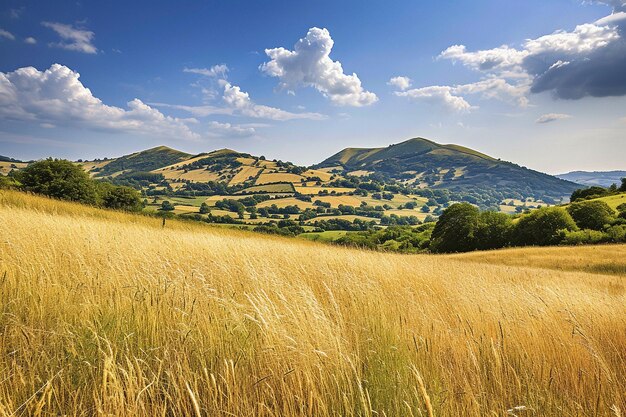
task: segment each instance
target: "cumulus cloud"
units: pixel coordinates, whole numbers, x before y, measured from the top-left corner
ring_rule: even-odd
[[[616,12],[611,15],[592,23],[587,23],[576,26],[573,31],[560,30],[534,39],[528,39],[517,48],[505,45],[489,50],[468,51],[464,45],[455,45],[448,48],[439,55],[439,59],[448,59],[492,77],[500,78],[524,89],[528,84],[527,92],[538,93],[548,91],[558,98],[567,99],[578,99],[588,96],[600,97],[626,95],[626,40],[623,35],[626,28],[626,13],[618,11],[623,3],[616,1],[601,1],[613,6]]]
[[[560,120],[572,118],[572,116],[568,114],[550,113],[542,115],[536,120],[536,123],[540,124],[544,124]]]
[[[54,63],[48,70],[40,71],[33,67],[24,67],[12,72],[4,73],[0,72],[0,119],[38,123],[42,126],[80,127],[95,130],[103,130],[145,134],[186,139],[198,139],[199,135],[190,130],[186,123],[195,121],[192,119],[180,119],[167,116],[136,98],[127,103],[127,109],[106,105],[79,81],[80,74],[65,66]]]
[[[496,99],[523,107],[528,106],[528,100],[526,96],[528,89],[528,85],[522,83],[514,85],[509,83],[505,80],[497,78],[488,78],[478,82],[467,84],[451,86],[432,86],[402,91],[395,91],[395,96],[406,97],[414,100],[435,104],[454,112],[464,113],[476,109],[478,106],[473,106],[463,97],[466,95],[479,95],[483,98],[488,99]]]
[[[224,64],[218,64],[220,65],[215,65],[209,68],[184,68],[182,72],[192,73],[214,78],[220,77],[221,78],[225,78],[227,73],[229,70],[228,66]]]
[[[397,88],[402,91],[406,90],[412,86],[412,81],[409,77],[403,76],[398,76],[396,77],[392,77],[387,83],[387,85],[393,86]]]
[[[430,86],[421,88],[404,91],[398,91],[393,94],[402,97],[406,97],[416,101],[424,102],[438,106],[454,112],[460,112],[458,113],[468,112],[474,108],[463,98],[454,94],[454,88],[449,86]]]
[[[209,135],[220,136],[229,136],[244,137],[253,136],[256,132],[255,128],[250,126],[240,125],[235,125],[228,123],[222,123],[213,121],[209,123]]]
[[[329,56],[333,47],[334,43],[328,30],[314,27],[309,30],[306,36],[296,43],[293,51],[282,47],[264,50],[270,61],[261,65],[260,70],[270,76],[279,78],[281,87],[292,92],[299,87],[312,87],[316,89],[335,104],[342,106],[366,106],[375,103],[378,99],[375,94],[364,89],[359,78],[355,72],[351,75],[345,74],[342,65],[339,61],[333,61]]]
[[[0,37],[10,40],[15,40],[15,36],[10,32],[0,28]]]
[[[28,37],[24,39],[24,41],[25,43],[30,44],[32,45],[37,43],[37,40],[33,37]]]
[[[58,34],[62,41],[50,44],[50,46],[58,47],[69,50],[90,54],[97,54],[97,49],[92,43],[95,36],[94,32],[83,29],[76,28],[71,25],[54,22],[42,22],[43,26],[51,29]]]
[[[224,89],[223,94],[223,99],[227,106],[236,112],[248,117],[285,121],[283,120],[303,119],[320,120],[326,117],[318,113],[294,113],[273,107],[257,104],[251,100],[247,92],[242,91],[240,87],[232,84],[225,80],[219,80]]]

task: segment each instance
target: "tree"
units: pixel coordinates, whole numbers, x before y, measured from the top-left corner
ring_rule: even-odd
[[[175,210],[175,208],[168,200],[162,202],[160,210],[163,211],[171,211]]]
[[[504,213],[489,211],[480,213],[478,225],[475,234],[476,244],[476,248],[480,250],[484,250],[501,248],[507,246],[510,242],[513,224],[510,216]]]
[[[478,208],[468,203],[456,203],[445,209],[436,224],[432,234],[430,249],[434,252],[444,253],[457,252],[466,252],[476,249],[476,243],[475,234],[479,221],[479,212]]]
[[[602,230],[604,226],[611,223],[615,218],[615,211],[603,201],[593,200],[595,201],[585,201],[573,203],[568,206],[567,210],[574,220],[579,228],[583,229]]]
[[[621,181],[621,185],[618,190],[621,192],[626,192],[626,178],[622,178]]]
[[[521,246],[534,245],[542,246],[553,245],[560,243],[562,236],[561,231],[577,231],[578,227],[568,212],[564,209],[560,207],[548,207],[539,209],[521,217],[515,226],[514,231],[514,243]]]
[[[210,209],[207,203],[206,202],[202,202],[200,206],[199,211],[200,214],[208,214],[210,211]]]
[[[113,185],[107,182],[96,182],[96,187],[98,195],[99,205],[105,208],[128,211],[138,211],[142,210],[143,206],[141,199],[140,193],[136,190],[130,187]]]
[[[592,186],[592,187],[581,189],[575,190],[572,194],[570,198],[570,202],[575,202],[579,200],[582,200],[599,197],[609,194],[608,190],[602,187],[598,186]]]
[[[24,190],[43,195],[64,200],[74,201],[89,204],[96,204],[97,200],[97,194],[94,182],[84,170],[79,166],[70,161],[49,158],[29,165],[17,174],[17,180],[21,183]]]

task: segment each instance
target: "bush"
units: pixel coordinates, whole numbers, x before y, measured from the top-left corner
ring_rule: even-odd
[[[513,230],[514,238],[514,243],[521,246],[534,245],[543,246],[559,244],[563,236],[562,231],[577,231],[578,227],[568,212],[564,209],[560,207],[548,207],[539,209],[521,217]]]
[[[17,174],[17,180],[22,184],[22,188],[27,191],[63,200],[73,201],[95,205],[97,202],[97,195],[95,183],[81,167],[68,160],[62,160],[49,158],[29,165]]]
[[[562,232],[562,238],[561,243],[567,245],[572,245],[595,244],[600,243],[607,240],[607,237],[604,233],[594,230],[585,229],[585,230],[566,232]]]
[[[440,217],[432,233],[431,246],[431,251],[440,253],[463,252],[474,250],[476,247],[475,234],[479,221],[479,209],[468,203],[458,203],[452,205],[445,210]]]
[[[513,224],[510,216],[504,213],[487,211],[480,213],[478,225],[475,233],[476,245],[476,249],[483,250],[502,248],[510,244],[511,234],[513,228]]]
[[[97,183],[97,188],[99,199],[99,205],[106,208],[119,210],[132,211],[141,211],[143,208],[140,193],[136,190],[130,187],[122,186],[116,186],[109,183]]]
[[[615,211],[603,201],[583,201],[570,204],[567,208],[567,210],[580,229],[602,230],[604,226],[611,223],[615,218]]]

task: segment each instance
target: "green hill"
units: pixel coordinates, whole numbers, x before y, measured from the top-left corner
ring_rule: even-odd
[[[346,148],[317,165],[321,168],[341,166],[345,172],[372,172],[410,184],[415,184],[421,187],[440,188],[461,191],[474,189],[495,190],[513,195],[518,194],[525,197],[532,197],[544,199],[557,199],[568,196],[579,186],[572,182],[564,180],[508,162],[502,161],[471,149],[456,145],[442,145],[423,138],[415,138],[400,143],[381,148]]]
[[[96,171],[92,170],[97,177],[105,177],[127,172],[150,171],[180,162],[189,159],[192,155],[164,146],[160,146],[154,148],[109,160],[105,164],[101,164]]]

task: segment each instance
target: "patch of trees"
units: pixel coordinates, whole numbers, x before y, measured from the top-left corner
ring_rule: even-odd
[[[93,180],[79,165],[67,160],[55,159],[50,158],[45,160],[34,162],[14,175],[16,188],[26,191],[62,200],[72,201],[104,208],[129,211],[140,211],[143,207],[140,192],[130,187],[116,185],[106,182]]]
[[[578,244],[626,242],[626,204],[617,213],[602,201],[585,201],[572,204],[565,209],[561,207],[544,207],[523,215],[514,224],[510,215],[494,212],[480,212],[478,208],[468,203],[453,204],[442,213],[433,230],[430,248],[432,252],[441,253],[464,252],[478,250],[494,249],[512,246],[544,246],[564,244]]]
[[[333,243],[347,246],[397,252],[412,253],[423,251],[429,247],[431,234],[435,224],[430,223],[415,228],[404,226],[391,226],[385,229],[371,230],[363,232],[351,233],[345,235],[334,241]]]
[[[599,186],[594,186],[586,188],[580,189],[575,190],[570,197],[570,201],[573,202],[598,198],[613,195],[622,192],[626,192],[626,178],[621,178],[621,185],[614,184],[607,188]]]

